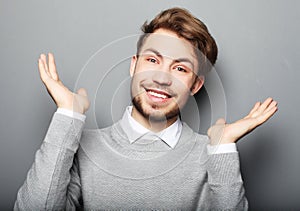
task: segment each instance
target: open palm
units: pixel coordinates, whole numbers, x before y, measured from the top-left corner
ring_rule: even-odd
[[[250,132],[260,125],[267,121],[277,110],[277,102],[271,98],[267,98],[263,103],[257,102],[247,116],[231,124],[227,124],[224,119],[219,119],[213,126],[209,128],[208,133],[212,145],[219,144],[233,143],[237,141],[242,137]]]
[[[48,63],[47,60],[46,55],[42,54],[40,56],[38,63],[39,70],[41,79],[45,85],[50,95],[53,99],[58,107],[67,109],[84,114],[83,113],[88,109],[89,105],[89,101],[85,89],[80,89],[75,93],[71,92],[60,80],[57,72],[54,58],[53,54],[49,53],[48,56]]]

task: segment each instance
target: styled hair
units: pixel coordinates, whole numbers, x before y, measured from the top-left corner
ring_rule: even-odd
[[[199,73],[204,74],[208,72],[212,67],[215,63],[217,58],[218,50],[216,43],[214,39],[209,32],[205,24],[197,18],[193,16],[190,12],[184,9],[175,7],[165,10],[160,13],[148,24],[147,21],[142,25],[141,29],[143,33],[140,37],[137,43],[137,55],[139,54],[142,47],[145,41],[149,34],[154,32],[159,29],[164,29],[169,30],[175,33],[180,37],[185,39],[191,43],[195,48],[196,54],[198,58],[199,68]]]

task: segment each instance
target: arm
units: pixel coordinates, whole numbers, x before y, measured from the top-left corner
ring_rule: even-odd
[[[35,160],[27,175],[27,177],[23,185],[18,192],[17,199],[15,205],[14,210],[56,210],[65,209],[66,206],[67,196],[74,195],[79,195],[73,189],[73,193],[69,193],[68,188],[70,180],[74,180],[70,174],[71,166],[73,171],[74,167],[72,167],[74,155],[78,147],[81,133],[83,126],[83,122],[60,114],[55,113],[53,117],[46,136],[40,148],[36,153]]]
[[[78,186],[78,167],[75,166],[71,169],[73,162],[74,155],[77,150],[84,122],[56,112],[54,115],[44,140],[40,148],[36,153],[35,160],[31,168],[23,185],[18,192],[17,199],[14,210],[24,210],[65,209],[66,205],[76,204],[76,199],[78,195],[78,189],[73,187]],[[89,103],[85,89],[80,89],[76,94],[67,89],[60,80],[56,71],[56,67],[53,55],[48,53],[48,63],[45,54],[41,55],[38,62],[40,76],[48,91],[58,107],[82,114],[88,109]]]
[[[226,153],[214,154],[208,155],[207,169],[208,179],[209,192],[210,204],[209,203],[210,209],[223,210],[248,210],[248,204],[247,200],[245,196],[245,192],[241,176],[240,169],[239,156],[237,151],[232,153]]]
[[[244,210],[248,210],[248,203],[246,198],[240,171],[240,166],[239,157],[237,152],[233,152],[227,153],[212,154],[208,155],[207,169],[209,189],[210,193],[211,205],[213,209],[223,209]],[[207,131],[210,139],[210,144],[214,147],[218,147],[217,145],[223,146],[227,144],[232,144],[238,141],[242,137],[252,131],[257,127],[267,121],[277,110],[277,103],[270,98],[267,98],[263,104],[257,102],[248,115],[241,119],[231,124],[226,124],[225,119],[220,119]]]
[[[66,210],[83,210],[83,201],[82,197],[81,186],[79,170],[79,165],[77,156],[75,155],[74,161],[70,173],[71,178],[68,187],[67,193]]]

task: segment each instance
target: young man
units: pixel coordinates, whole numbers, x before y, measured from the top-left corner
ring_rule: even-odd
[[[185,104],[189,96],[200,90],[204,82],[204,74],[215,63],[217,56],[217,48],[214,40],[203,23],[184,9],[172,8],[161,13],[148,24],[144,23],[143,34],[138,42],[137,54],[132,57],[130,71],[132,77],[131,90],[133,106],[127,108],[122,119],[110,127],[98,130],[83,130],[85,116],[83,115],[89,106],[86,90],[81,89],[75,94],[65,87],[59,79],[52,54],[48,54],[48,61],[43,53],[38,61],[41,78],[58,107],[42,145],[36,154],[35,162],[29,171],[26,181],[19,191],[15,205],[15,210],[53,210],[81,208],[91,210],[192,210],[228,209],[241,210],[248,208],[240,172],[238,154],[234,143],[241,137],[269,119],[277,111],[277,103],[270,98],[263,103],[257,103],[246,117],[231,124],[225,124],[225,119],[220,119],[208,131],[208,137],[194,132],[179,118],[180,110]]]

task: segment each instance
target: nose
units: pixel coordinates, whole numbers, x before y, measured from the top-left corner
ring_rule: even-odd
[[[168,68],[164,68],[164,70],[157,70],[153,71],[152,79],[154,83],[156,83],[160,85],[166,86],[170,86],[172,83],[172,79],[171,75],[167,69]]]

